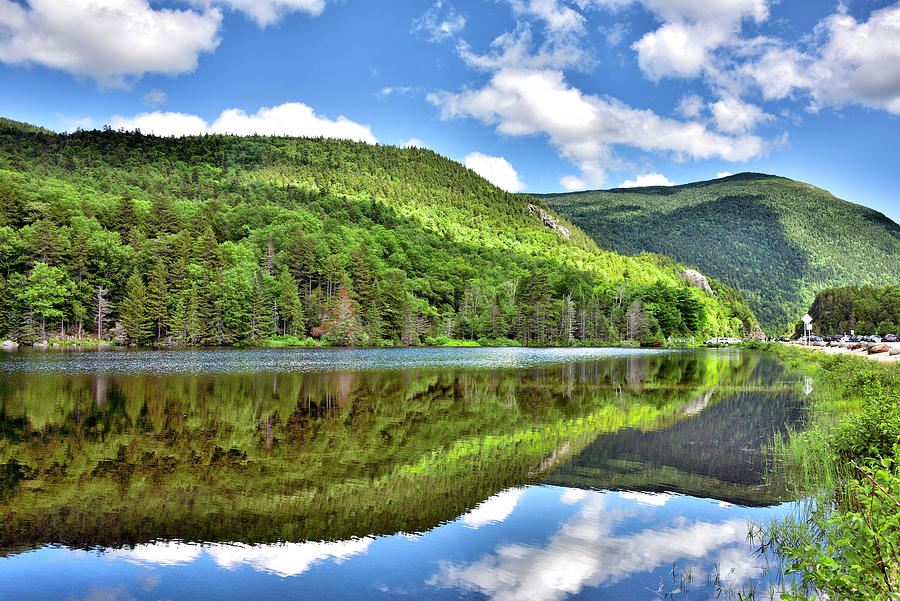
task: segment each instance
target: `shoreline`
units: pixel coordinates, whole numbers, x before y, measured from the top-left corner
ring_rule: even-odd
[[[803,349],[827,355],[847,355],[860,357],[884,363],[900,363],[900,342],[896,343],[885,343],[889,350],[886,352],[874,353],[870,354],[868,350],[870,346],[875,346],[871,343],[862,343],[864,347],[857,349],[852,349],[848,347],[854,343],[813,343],[808,346],[798,342],[781,343],[783,346],[794,348]]]

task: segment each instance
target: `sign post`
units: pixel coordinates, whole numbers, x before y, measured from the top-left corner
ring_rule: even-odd
[[[806,346],[808,346],[812,327],[811,325],[813,318],[809,314],[805,314],[801,319],[805,325],[805,338]]]

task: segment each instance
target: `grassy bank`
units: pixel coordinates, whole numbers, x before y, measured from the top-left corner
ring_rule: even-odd
[[[772,448],[779,461],[776,476],[796,485],[798,496],[809,498],[804,515],[775,524],[769,531],[767,542],[784,561],[786,574],[796,579],[792,590],[782,594],[782,599],[793,601],[819,599],[841,600],[900,599],[900,478],[897,467],[900,456],[900,368],[893,364],[883,364],[852,356],[816,354],[800,349],[777,346],[772,349],[789,363],[807,372],[814,381],[807,424],[803,430],[792,432],[786,442],[776,441]]]

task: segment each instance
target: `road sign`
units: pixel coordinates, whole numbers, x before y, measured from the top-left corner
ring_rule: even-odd
[[[813,319],[809,314],[805,314],[801,319],[808,327],[810,325],[813,320]]]

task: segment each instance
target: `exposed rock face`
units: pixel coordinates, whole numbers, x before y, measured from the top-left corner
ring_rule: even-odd
[[[566,227],[562,225],[548,212],[532,204],[528,204],[529,214],[538,216],[546,226],[552,228],[561,238],[570,239],[571,235],[570,231]]]
[[[885,353],[889,351],[888,345],[884,343],[876,344],[868,348],[868,353],[870,354]]]
[[[693,269],[685,269],[684,271],[679,273],[679,274],[687,283],[704,291],[710,294],[714,293],[706,277],[701,273]]]

